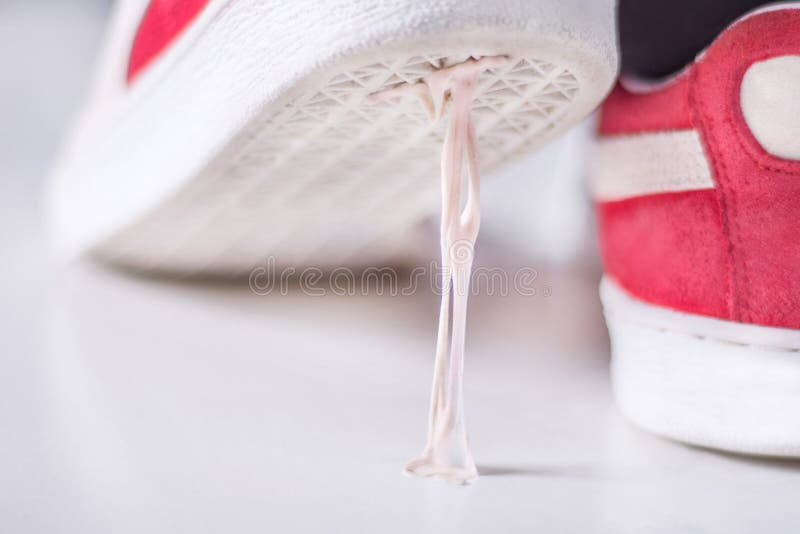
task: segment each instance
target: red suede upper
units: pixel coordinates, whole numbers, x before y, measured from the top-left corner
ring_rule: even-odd
[[[200,13],[209,0],[151,0],[145,12],[134,39],[128,64],[127,75],[127,82],[132,82],[137,75],[170,44],[173,39]]]
[[[693,128],[689,103],[689,77],[683,74],[668,86],[658,91],[647,93],[631,93],[619,85],[614,89],[604,102],[599,124],[600,135],[633,134],[638,133]]]
[[[800,9],[786,9],[754,15],[724,32],[676,84],[647,95],[634,95],[619,87],[604,106],[601,121],[601,135],[609,135],[691,128],[699,130],[716,189],[652,195],[598,205],[602,253],[608,273],[630,292],[647,301],[684,311],[743,322],[800,329],[800,162],[773,157],[762,148],[745,124],[740,105],[740,85],[745,72],[754,62],[782,55],[800,55]]]

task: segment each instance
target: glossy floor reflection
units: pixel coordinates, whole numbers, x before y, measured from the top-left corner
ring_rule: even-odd
[[[412,296],[310,297],[299,291],[266,297],[255,295],[246,286],[178,284],[133,277],[82,263],[53,278],[38,343],[25,372],[2,379],[18,385],[5,400],[18,408],[9,439],[20,458],[3,457],[3,522],[14,532],[309,532],[522,532],[537,527],[562,531],[749,532],[754,525],[776,532],[800,518],[795,502],[800,465],[750,461],[689,448],[642,434],[623,422],[613,408],[608,387],[606,342],[593,277],[578,273],[542,274],[540,280],[552,290],[550,297],[480,296],[474,300],[469,325],[466,398],[473,449],[483,477],[470,489],[402,477],[401,466],[423,444],[438,298],[425,292]],[[752,496],[754,491],[769,495],[771,514]]]

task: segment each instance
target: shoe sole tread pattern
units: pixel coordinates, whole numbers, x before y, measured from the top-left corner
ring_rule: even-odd
[[[150,269],[171,271],[232,272],[263,263],[270,254],[281,265],[312,265],[325,268],[396,259],[403,254],[411,227],[436,211],[438,204],[438,170],[445,120],[433,125],[414,97],[393,102],[372,102],[369,96],[402,83],[415,83],[431,71],[469,59],[435,54],[423,57],[395,58],[331,76],[322,86],[306,92],[253,120],[225,156],[156,210],[103,245],[103,255]],[[515,59],[506,67],[484,73],[476,87],[473,114],[483,170],[489,171],[556,131],[581,87],[574,75],[564,67],[533,59]]]

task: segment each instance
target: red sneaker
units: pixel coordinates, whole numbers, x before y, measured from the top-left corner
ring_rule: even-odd
[[[800,106],[800,4],[784,5],[756,11],[733,24],[689,67],[666,83],[647,87],[634,83],[618,87],[603,106],[593,189],[597,203],[601,247],[606,273],[601,289],[613,347],[612,373],[616,397],[623,412],[640,427],[684,442],[745,453],[800,457]]]
[[[278,266],[326,269],[415,263],[435,255],[435,246],[426,247],[418,228],[439,211],[441,151],[446,129],[443,121],[432,122],[416,95],[376,101],[375,95],[422,81],[432,73],[488,56],[508,57],[479,76],[473,95],[473,117],[482,170],[487,173],[549,141],[593,111],[613,85],[617,67],[615,0],[513,0],[473,1],[411,0],[277,1],[251,0],[117,0],[91,96],[54,169],[48,192],[48,214],[54,244],[66,258],[87,253],[137,270],[200,275],[249,275],[274,260]]]

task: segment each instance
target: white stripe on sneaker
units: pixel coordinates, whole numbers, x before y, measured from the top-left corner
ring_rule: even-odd
[[[610,201],[651,194],[709,189],[714,188],[711,172],[697,130],[679,130],[675,131],[616,136],[600,138],[596,145],[591,182],[593,197],[598,201]]]

